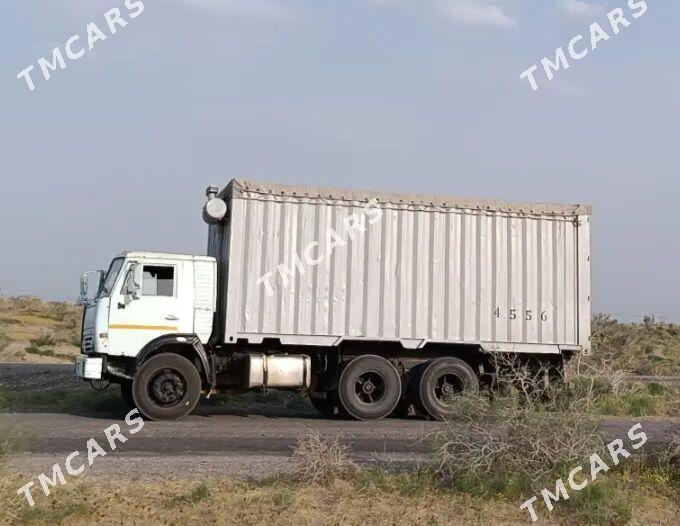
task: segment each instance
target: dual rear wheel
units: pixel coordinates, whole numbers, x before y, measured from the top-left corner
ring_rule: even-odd
[[[385,358],[374,355],[356,357],[345,367],[340,376],[337,394],[331,393],[327,399],[312,398],[312,404],[325,416],[334,416],[341,411],[354,418],[361,420],[381,419],[391,414],[398,416],[406,416],[412,404],[418,411],[432,418],[439,419],[449,418],[455,412],[455,397],[461,394],[478,392],[479,384],[474,370],[465,362],[457,358],[438,358],[422,364],[409,371],[407,382],[403,382],[401,376],[393,364]],[[407,396],[402,395],[406,386]]]
[[[477,376],[472,368],[465,362],[457,358],[447,357],[436,359],[418,366],[410,373],[410,384],[416,408],[422,413],[434,419],[444,420],[452,417],[456,410],[456,397],[465,394],[476,394],[480,388]]]
[[[356,419],[363,420],[382,419],[393,412],[400,400],[402,392],[402,382],[401,377],[393,364],[384,358],[373,355],[365,355],[353,359],[342,371],[339,381],[338,395],[340,403],[345,412]]]

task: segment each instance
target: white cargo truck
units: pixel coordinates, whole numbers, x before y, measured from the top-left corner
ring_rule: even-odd
[[[125,252],[114,258],[106,272],[85,273],[81,282],[81,300],[85,306],[81,352],[75,372],[82,379],[119,383],[124,399],[151,419],[180,419],[192,411],[202,395],[266,389],[307,390],[313,405],[324,415],[344,414],[359,419],[376,419],[405,412],[410,406],[433,418],[445,418],[451,409],[447,402],[454,393],[476,390],[492,372],[492,353],[511,353],[558,368],[572,355],[590,351],[590,207],[581,205],[514,204],[509,202],[290,186],[233,180],[221,191],[209,187],[202,217],[209,225],[208,256]]]

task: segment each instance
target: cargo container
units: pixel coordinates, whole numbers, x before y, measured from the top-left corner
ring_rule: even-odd
[[[87,274],[82,281],[86,310],[83,327],[83,354],[76,367],[81,378],[119,382],[125,398],[149,418],[181,418],[193,409],[201,394],[252,389],[306,389],[314,406],[327,416],[342,414],[367,420],[414,409],[438,419],[447,416],[446,398],[460,391],[476,390],[484,376],[493,373],[493,353],[512,353],[559,368],[565,359],[590,349],[590,207],[582,205],[553,205],[294,186],[234,180],[223,189],[209,187],[202,217],[209,224],[207,257],[127,251],[114,259],[108,272],[99,271],[97,293],[88,300]]]

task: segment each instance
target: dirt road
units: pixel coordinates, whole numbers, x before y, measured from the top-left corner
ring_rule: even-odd
[[[292,410],[259,406],[248,410],[202,404],[194,414],[179,422],[146,422],[143,429],[115,452],[93,466],[89,473],[126,477],[203,477],[209,475],[230,475],[242,478],[266,476],[289,467],[291,454],[298,438],[314,431],[341,438],[349,444],[358,459],[369,462],[377,459],[409,463],[427,461],[428,445],[421,442],[422,437],[438,423],[418,419],[408,420],[390,419],[375,423],[323,419],[310,407],[297,407]],[[122,423],[126,410],[119,406],[107,411],[87,411],[64,408],[53,411],[0,414],[0,434],[9,435],[18,450],[11,458],[11,464],[25,472],[43,472],[56,462],[62,462],[69,453],[77,450],[84,451],[88,438],[94,438],[106,444],[103,430],[112,423]],[[92,391],[87,384],[73,379],[73,366],[30,364],[0,364],[0,387],[9,392],[46,394],[67,391],[82,392],[94,398],[102,395]]]
[[[230,475],[242,478],[263,476],[288,468],[292,451],[298,438],[314,430],[346,441],[358,459],[365,461],[387,461],[401,463],[427,462],[430,445],[422,438],[441,424],[415,418],[362,422],[347,420],[327,420],[303,409],[295,414],[281,409],[257,414],[227,409],[215,411],[203,406],[193,415],[180,422],[146,422],[142,430],[116,451],[99,460],[92,468],[90,474],[119,475],[123,477],[203,477],[211,475]],[[12,456],[11,463],[22,471],[40,473],[49,469],[54,462],[62,462],[71,451],[86,451],[87,439],[94,438],[106,445],[103,430],[112,423],[121,422],[126,412],[119,408],[113,411],[17,413],[0,413],[0,433],[11,437],[19,452]],[[0,365],[0,383],[7,390],[33,391],[68,386],[75,390],[83,389],[83,384],[70,383],[71,370],[70,366]],[[649,436],[649,448],[665,444],[680,427],[679,422],[642,420],[643,428]],[[600,425],[608,438],[623,438],[635,420],[606,420]]]

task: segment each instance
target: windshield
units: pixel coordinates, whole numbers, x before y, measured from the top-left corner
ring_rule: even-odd
[[[101,285],[100,289],[97,295],[98,298],[104,297],[108,297],[111,293],[112,289],[114,286],[123,264],[125,258],[115,258],[112,262]]]

